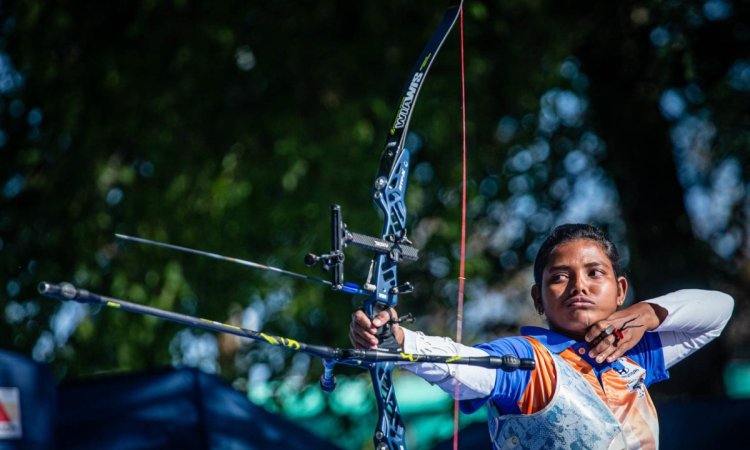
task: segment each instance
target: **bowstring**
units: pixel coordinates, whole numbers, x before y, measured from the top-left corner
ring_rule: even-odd
[[[467,149],[466,104],[465,73],[464,30],[464,8],[462,3],[459,15],[460,55],[461,89],[462,133],[462,202],[461,223],[460,262],[458,284],[457,312],[456,321],[456,342],[460,344],[462,339],[463,304],[464,296],[465,272],[466,237],[466,207]],[[453,422],[454,427],[453,440],[453,449],[458,450],[459,416],[459,384],[455,381],[454,396],[454,401]]]

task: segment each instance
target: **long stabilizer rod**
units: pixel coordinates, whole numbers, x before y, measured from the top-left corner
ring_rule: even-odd
[[[512,355],[477,357],[448,356],[412,354],[382,350],[346,349],[317,345],[311,345],[292,339],[247,329],[232,325],[151,307],[93,293],[65,282],[57,284],[42,282],[38,286],[38,291],[43,295],[65,301],[74,301],[101,305],[138,314],[147,315],[211,331],[230,334],[288,348],[292,350],[304,352],[335,363],[359,366],[366,364],[382,362],[420,362],[471,365],[489,368],[499,368],[506,371],[535,369],[534,359],[520,359]]]
[[[114,234],[117,238],[128,241],[165,248],[178,251],[207,257],[215,259],[234,263],[253,268],[274,272],[308,281],[326,285],[334,289],[332,282],[318,278],[255,262],[190,248],[122,234]],[[344,283],[340,290],[348,293],[360,295],[370,295],[371,293],[352,283]]]

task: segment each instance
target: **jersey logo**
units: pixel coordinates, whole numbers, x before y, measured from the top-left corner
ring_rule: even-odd
[[[629,392],[638,391],[638,396],[643,398],[645,388],[644,383],[646,371],[645,369],[634,363],[629,361],[626,358],[622,357],[612,365],[612,369],[623,379],[626,381]]]

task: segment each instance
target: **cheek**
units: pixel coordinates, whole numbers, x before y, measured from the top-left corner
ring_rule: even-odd
[[[550,283],[545,285],[544,291],[549,293],[552,295],[559,295],[567,289],[569,283],[563,282],[559,282],[555,283]]]
[[[603,292],[611,293],[614,296],[618,295],[620,290],[620,289],[616,282],[612,282],[608,281],[608,282],[598,285],[598,288]]]
[[[565,287],[560,285],[548,285],[542,292],[542,299],[544,304],[547,305],[551,304],[552,305],[556,304],[565,291]]]

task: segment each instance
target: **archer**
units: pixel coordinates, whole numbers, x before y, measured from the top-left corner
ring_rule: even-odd
[[[629,284],[622,274],[618,249],[601,231],[590,225],[570,224],[556,227],[540,247],[534,263],[534,283],[530,294],[538,312],[546,316],[550,328],[523,327],[522,336],[503,338],[471,347],[455,343],[448,338],[424,335],[393,323],[393,333],[405,352],[451,354],[469,356],[513,354],[520,358],[534,358],[537,370],[508,372],[480,367],[460,367],[447,364],[399,363],[403,367],[453,395],[457,391],[463,413],[471,413],[487,403],[490,435],[494,448],[545,448],[646,449],[658,447],[658,421],[655,408],[647,389],[649,385],[668,379],[668,369],[719,335],[732,315],[733,299],[720,291],[682,290],[622,308]],[[397,316],[393,310],[370,319],[359,310],[352,316],[349,339],[358,348],[377,347],[376,329]]]

